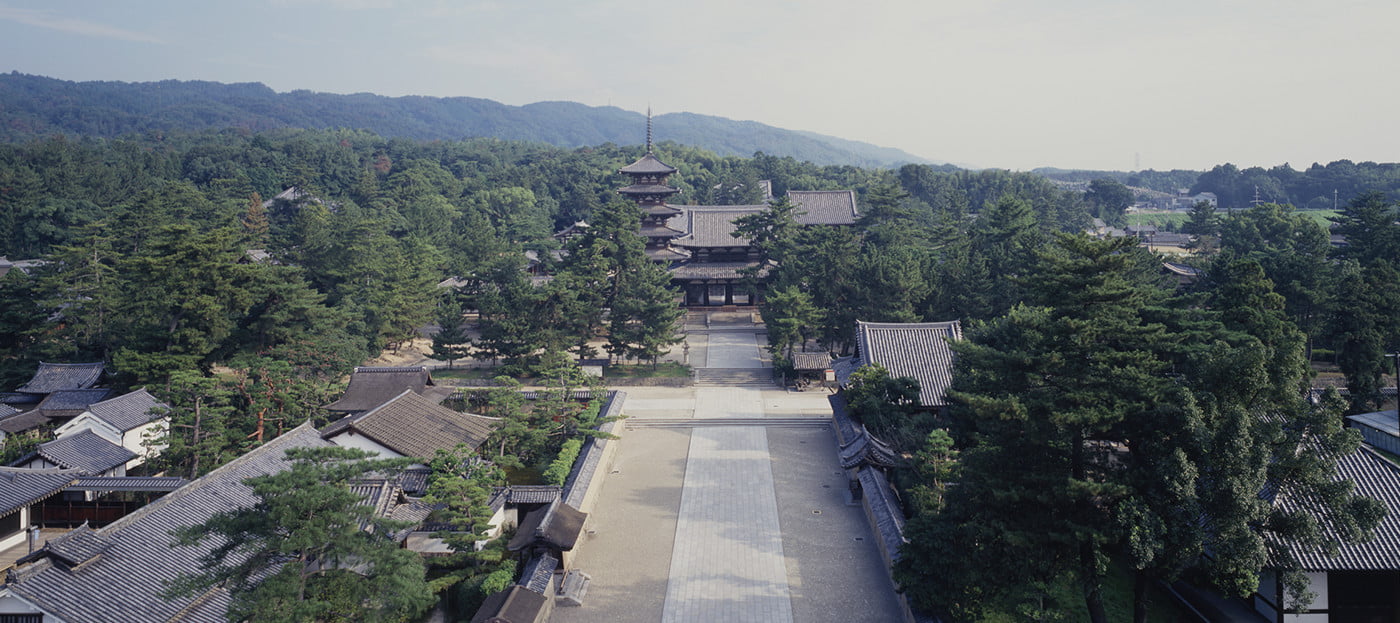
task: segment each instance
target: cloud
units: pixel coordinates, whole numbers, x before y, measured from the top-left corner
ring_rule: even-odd
[[[53,14],[46,11],[0,7],[0,20],[6,20],[28,25],[79,35],[147,43],[164,43],[163,41],[151,35],[78,19]]]

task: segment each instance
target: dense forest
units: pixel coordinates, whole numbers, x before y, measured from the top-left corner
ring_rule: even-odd
[[[849,392],[853,413],[907,458],[896,474],[910,519],[910,541],[899,574],[905,586],[937,587],[913,596],[918,605],[972,619],[994,612],[1067,612],[1053,588],[1073,577],[1092,616],[1111,562],[1145,582],[1195,573],[1228,592],[1253,587],[1262,561],[1280,552],[1261,532],[1309,543],[1327,542],[1312,523],[1257,502],[1265,482],[1319,488],[1331,478],[1329,462],[1294,449],[1314,443],[1326,457],[1356,447],[1337,414],[1377,405],[1387,352],[1400,348],[1400,224],[1383,165],[1334,165],[1341,211],[1334,228],[1348,243],[1334,248],[1327,229],[1286,204],[1266,203],[1235,210],[1198,204],[1185,228],[1196,237],[1198,279],[1183,286],[1163,275],[1162,260],[1127,238],[1096,240],[1082,233],[1096,216],[1112,221],[1127,207],[1121,181],[1095,176],[1087,193],[1063,189],[1042,175],[909,164],[893,170],[821,165],[765,154],[740,159],[666,141],[657,154],[677,169],[678,203],[747,204],[763,202],[761,179],[771,182],[774,209],[738,221],[769,267],[763,310],[776,366],[800,348],[850,353],[855,321],[963,321],[965,330],[949,413],[930,413],[911,406],[909,381],[867,370]],[[587,339],[606,335],[611,357],[647,361],[672,339],[677,310],[665,273],[643,258],[635,206],[619,199],[617,169],[642,156],[642,147],[607,144],[573,149],[504,140],[420,141],[349,130],[227,129],[201,132],[155,131],[115,138],[57,136],[0,146],[0,254],[43,263],[0,279],[0,382],[14,388],[42,361],[107,361],[121,387],[151,386],[178,411],[223,419],[225,431],[172,444],[171,460],[193,475],[316,413],[351,367],[437,323],[452,333],[466,309],[478,312],[476,355],[535,370],[572,370],[571,356],[594,356]],[[854,227],[797,226],[786,190],[856,189],[863,215]],[[523,415],[494,460],[546,461],[564,453],[565,435],[546,438]],[[1329,519],[1361,535],[1377,518],[1374,506],[1346,491],[1328,490]],[[1350,404],[1306,401],[1315,363],[1335,364],[1346,377]],[[562,259],[538,253],[553,280],[535,286],[525,274],[526,256],[564,246]],[[597,416],[594,405],[565,417],[574,436]],[[584,219],[589,233],[562,243],[551,234]],[[506,415],[518,411],[505,390],[484,407]],[[1050,509],[1044,517],[1017,512],[1029,503]],[[1224,553],[1202,568],[1201,551]],[[1203,517],[1219,530],[1196,530]]]
[[[565,147],[641,142],[645,120],[643,115],[613,107],[592,107],[570,102],[542,102],[516,107],[480,98],[388,97],[365,93],[344,95],[303,91],[277,93],[263,85],[168,80],[154,83],[72,82],[14,72],[0,75],[0,140],[24,140],[58,134],[112,138],[140,132],[188,132],[235,127],[258,131],[282,128],[330,129],[341,128],[367,129],[383,136],[427,140],[459,140],[468,136],[539,142]],[[748,156],[761,152],[824,164],[847,164],[870,167],[927,162],[922,158],[894,149],[810,133],[790,131],[758,123],[687,113],[657,115],[654,122],[661,137],[724,155]]]

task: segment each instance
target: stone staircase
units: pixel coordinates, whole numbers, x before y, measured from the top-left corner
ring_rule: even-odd
[[[771,368],[696,368],[695,385],[699,387],[734,386],[774,386]]]
[[[832,417],[776,417],[772,418],[628,418],[623,420],[626,429],[651,428],[690,428],[724,426],[801,428],[812,428],[829,429],[832,423]]]

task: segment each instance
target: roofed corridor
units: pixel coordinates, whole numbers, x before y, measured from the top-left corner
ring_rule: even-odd
[[[615,462],[588,522],[575,565],[593,578],[582,607],[556,608],[552,620],[566,623],[596,621],[681,622],[702,621],[894,621],[903,618],[862,509],[846,503],[846,476],[839,466],[825,392],[791,393],[773,386],[747,382],[733,386],[710,385],[688,388],[629,388],[625,412],[638,425],[627,425]],[[691,363],[701,368],[761,371],[766,365],[760,324],[749,331],[721,331],[689,335]],[[735,419],[734,423],[686,427],[693,420]]]

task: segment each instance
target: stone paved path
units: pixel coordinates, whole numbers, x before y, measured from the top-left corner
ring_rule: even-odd
[[[692,428],[627,430],[595,511],[588,517],[588,537],[580,546],[576,565],[594,578],[582,608],[556,608],[551,620],[561,623],[623,622],[687,622],[898,621],[902,615],[862,510],[844,503],[846,478],[836,461],[834,438],[828,430],[724,425]],[[673,388],[630,388],[625,413],[640,417],[682,418],[830,416],[824,393],[793,394],[771,386]],[[709,333],[702,348],[691,347],[692,363],[715,368],[763,367],[759,349],[764,336],[737,331]]]
[[[723,426],[692,431],[663,617],[665,623],[727,621],[760,623],[792,621],[792,616],[766,429]]]

